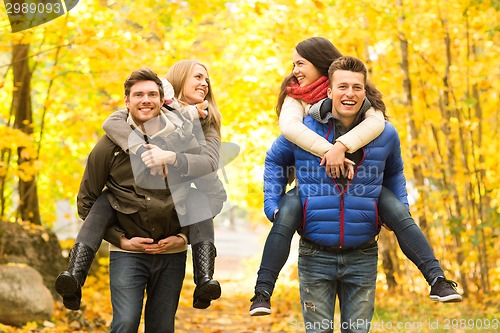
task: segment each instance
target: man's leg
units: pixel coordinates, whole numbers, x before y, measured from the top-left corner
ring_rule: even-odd
[[[152,274],[147,286],[147,299],[145,309],[145,333],[174,333],[175,329],[175,316],[178,306],[182,286],[185,275],[186,261],[186,251],[180,253],[159,255],[155,255],[151,269]]]
[[[143,304],[144,292],[150,276],[150,271],[153,259],[156,255],[130,253],[115,251],[110,251],[110,265],[109,269],[111,297],[113,316],[110,333],[137,333],[139,327]]]
[[[307,333],[332,333],[334,326],[334,312],[337,283],[335,278],[339,272],[339,268],[337,260],[337,254],[329,252],[316,250],[309,244],[301,241],[299,248],[298,271],[300,286],[300,297],[304,322],[303,323]]]
[[[340,264],[344,268],[340,276],[340,280],[338,288],[338,294],[341,313],[341,319],[340,324],[342,333],[367,333],[373,316],[377,273],[378,246],[376,245],[366,249],[344,252],[339,252]]]

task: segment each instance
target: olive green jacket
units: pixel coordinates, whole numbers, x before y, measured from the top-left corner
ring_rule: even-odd
[[[89,155],[77,198],[78,213],[82,219],[86,218],[92,206],[104,189],[106,189],[109,202],[116,211],[119,223],[127,238],[136,237],[149,237],[158,240],[180,233],[187,234],[187,229],[183,230],[180,226],[170,190],[166,188],[153,189],[140,187],[137,183],[138,177],[157,183],[164,183],[162,175],[152,176],[147,170],[141,175],[134,175],[130,157],[125,152],[106,136],[103,135]]]

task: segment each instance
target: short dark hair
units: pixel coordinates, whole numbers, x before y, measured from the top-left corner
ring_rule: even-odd
[[[367,77],[367,69],[363,61],[357,58],[350,56],[342,56],[333,61],[329,67],[328,73],[328,77],[331,83],[334,72],[338,70],[342,70],[354,72],[363,74],[364,78],[364,82],[366,85]]]
[[[148,68],[140,68],[140,69],[133,71],[124,82],[124,86],[125,96],[129,97],[131,88],[135,84],[140,81],[154,81],[158,85],[160,96],[160,100],[163,100],[164,96],[163,84],[160,79],[155,72]]]
[[[370,102],[373,108],[382,112],[386,118],[386,109],[385,104],[382,99],[382,95],[380,91],[375,88],[374,84],[367,79],[368,72],[366,66],[363,61],[355,57],[349,56],[342,56],[333,61],[329,68],[328,73],[328,77],[331,83],[332,82],[332,78],[335,71],[339,70],[343,70],[361,73],[364,75],[364,81],[366,93],[366,96]]]

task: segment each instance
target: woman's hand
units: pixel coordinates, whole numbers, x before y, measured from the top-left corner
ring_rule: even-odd
[[[320,165],[325,165],[325,169],[328,176],[334,178],[339,178],[342,174],[349,179],[352,179],[354,175],[354,167],[355,163],[349,159],[345,158],[345,152],[348,150],[346,146],[340,142],[337,141],[329,151],[323,156],[321,160]]]
[[[207,100],[205,100],[201,103],[198,103],[195,105],[198,112],[198,116],[201,120],[202,119],[206,118],[208,114],[208,109],[207,111],[208,105],[209,105]]]
[[[157,171],[162,168],[166,165],[174,165],[176,162],[176,153],[172,151],[167,151],[162,149],[155,145],[150,144],[146,144],[145,147],[149,149],[149,150],[142,153],[141,158],[147,167],[153,170]]]

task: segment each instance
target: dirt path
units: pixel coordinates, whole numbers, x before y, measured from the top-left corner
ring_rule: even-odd
[[[220,227],[216,232],[216,242],[218,250],[218,255],[216,263],[216,277],[222,284],[222,297],[205,310],[192,309],[192,294],[194,287],[191,274],[185,281],[176,320],[176,333],[244,333],[299,332],[291,327],[291,322],[301,316],[287,309],[284,302],[273,308],[273,314],[269,316],[257,317],[251,317],[248,313],[250,303],[249,299],[253,296],[253,289],[261,251],[265,235],[243,227],[229,229]],[[190,275],[193,270],[189,266],[187,271]]]
[[[252,317],[248,315],[249,299],[238,292],[238,288],[233,281],[220,281],[223,287],[224,295],[218,300],[214,302],[208,309],[204,310],[193,309],[191,306],[191,298],[193,287],[185,288],[186,292],[183,292],[182,299],[177,313],[176,326],[176,333],[250,333],[288,332],[287,331],[275,328],[287,319],[282,315],[278,315],[274,314],[270,316],[260,317]]]

